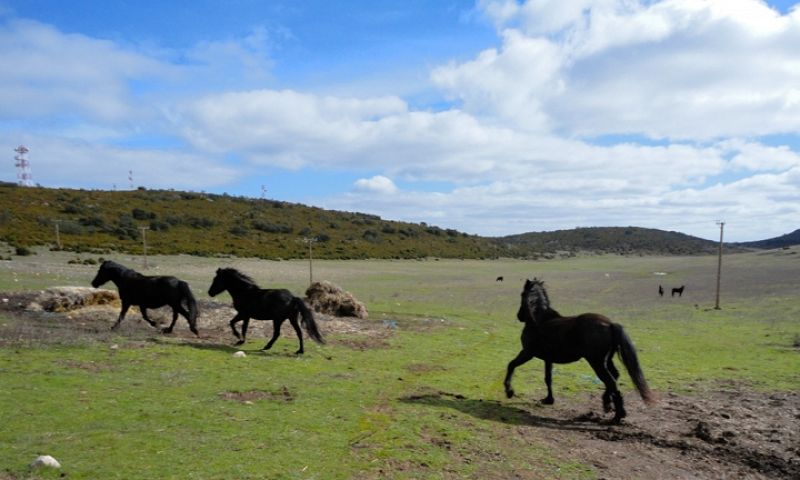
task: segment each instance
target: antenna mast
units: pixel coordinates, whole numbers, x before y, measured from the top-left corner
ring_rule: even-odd
[[[30,151],[25,145],[21,145],[13,150],[18,154],[14,157],[16,161],[15,166],[19,169],[18,176],[18,182],[19,186],[33,186],[31,170],[30,169],[30,163],[25,156]]]

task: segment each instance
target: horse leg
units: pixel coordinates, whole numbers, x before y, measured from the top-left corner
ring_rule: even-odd
[[[511,380],[515,369],[519,366],[527,362],[533,358],[534,354],[527,350],[523,349],[508,365],[507,372],[504,382],[505,392],[508,398],[512,398],[515,393],[511,385]]]
[[[542,404],[550,405],[554,404],[554,398],[552,392],[552,365],[553,365],[551,361],[545,361],[545,381],[547,389],[547,397],[541,400]]]
[[[596,359],[589,362],[598,377],[605,384],[605,390],[603,394],[603,401],[604,411],[609,412],[612,399],[613,401],[615,414],[610,423],[619,424],[626,415],[623,404],[622,397],[617,387],[616,381],[612,374],[607,367],[607,359],[598,360]]]
[[[189,321],[190,329],[195,335],[200,335],[195,325],[194,327],[189,320],[190,319],[190,315],[188,311],[180,305],[175,306],[177,307],[173,307],[173,319],[171,325],[163,330],[161,331],[164,333],[171,333],[174,326],[177,320],[178,314],[182,315],[185,318]]]
[[[121,322],[124,318],[130,306],[131,305],[123,302],[122,305],[121,311],[119,315],[117,320],[111,328],[111,330],[114,330],[118,328]]]
[[[228,323],[235,337],[239,340],[235,345],[240,345],[244,343],[244,341],[242,337],[237,330],[235,324],[245,319],[242,317],[238,314]]]
[[[606,366],[608,370],[611,374],[615,380],[615,381],[619,379],[620,374],[613,362],[613,352],[612,354],[608,356],[608,358],[606,362]]]
[[[242,335],[241,339],[236,343],[236,345],[240,345],[245,343],[250,318],[248,317],[244,317],[243,319],[241,336]]]
[[[297,320],[296,316],[289,318],[291,324],[295,331],[299,341],[299,350],[297,350],[296,354],[304,354],[303,338],[301,329]]]
[[[261,350],[269,350],[273,345],[280,335],[280,330],[283,320],[273,320],[273,335],[269,342]]]
[[[149,318],[146,312],[146,308],[140,306],[140,311],[143,318],[145,320],[153,327],[157,327],[156,323]]]
[[[167,334],[171,334],[173,330],[173,328],[176,323],[178,315],[178,311],[173,307],[173,316],[171,324],[169,326],[162,329],[162,333]]]

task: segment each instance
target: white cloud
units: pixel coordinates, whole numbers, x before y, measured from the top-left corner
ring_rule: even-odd
[[[783,16],[756,0],[728,0],[706,1],[670,0],[648,3],[626,0],[605,0],[600,2],[531,0],[519,6],[513,2],[484,2],[484,9],[504,28],[502,49],[484,51],[476,60],[439,68],[432,77],[455,98],[462,98],[467,111],[495,115],[514,125],[527,126],[519,112],[527,110],[537,124],[551,125],[551,130],[574,135],[641,134],[656,138],[676,138],[692,140],[792,132],[800,131],[800,59],[792,45],[800,44],[800,11]],[[520,43],[544,45],[536,55],[532,50],[520,57],[518,53]],[[478,64],[492,75],[470,75]],[[545,66],[548,82],[543,83],[541,72],[530,65]],[[520,105],[514,111],[508,105]]]
[[[87,116],[92,119],[107,122],[128,121],[139,114],[140,108],[131,101],[128,83],[132,79],[165,78],[173,72],[170,66],[152,57],[123,48],[113,42],[92,38],[79,34],[65,34],[47,25],[31,21],[13,20],[0,25],[0,57],[4,58],[0,66],[0,118],[11,119],[46,117],[55,115],[74,117]]]
[[[359,179],[354,184],[355,190],[359,192],[380,194],[387,195],[396,193],[399,190],[392,180],[382,175],[377,175],[367,179]]]

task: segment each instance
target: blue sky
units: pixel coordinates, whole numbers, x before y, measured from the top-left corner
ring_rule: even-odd
[[[269,198],[381,215],[387,219],[429,223],[487,236],[586,226],[639,226],[679,231],[713,240],[719,233],[715,221],[724,218],[729,241],[758,240],[800,229],[800,65],[800,15],[791,1],[727,0],[636,0],[316,1],[167,2],[0,0],[0,143],[6,146],[9,161],[0,163],[0,180],[17,181],[13,148],[27,144],[34,182],[49,187],[128,189],[128,171],[133,170],[135,186],[203,191],[260,197],[263,184]]]

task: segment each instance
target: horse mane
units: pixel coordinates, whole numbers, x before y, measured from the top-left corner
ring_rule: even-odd
[[[233,268],[223,268],[218,271],[225,276],[232,279],[246,284],[254,287],[258,287],[257,283],[249,276]]]
[[[101,265],[101,269],[118,273],[119,275],[136,276],[142,276],[142,274],[121,264],[118,263],[111,260],[105,260]]]
[[[533,300],[528,304],[533,306],[532,317],[538,321],[556,317],[560,317],[560,315],[556,310],[552,308],[547,292],[545,288],[544,281],[535,278],[532,280],[527,280],[525,288],[526,297]]]

